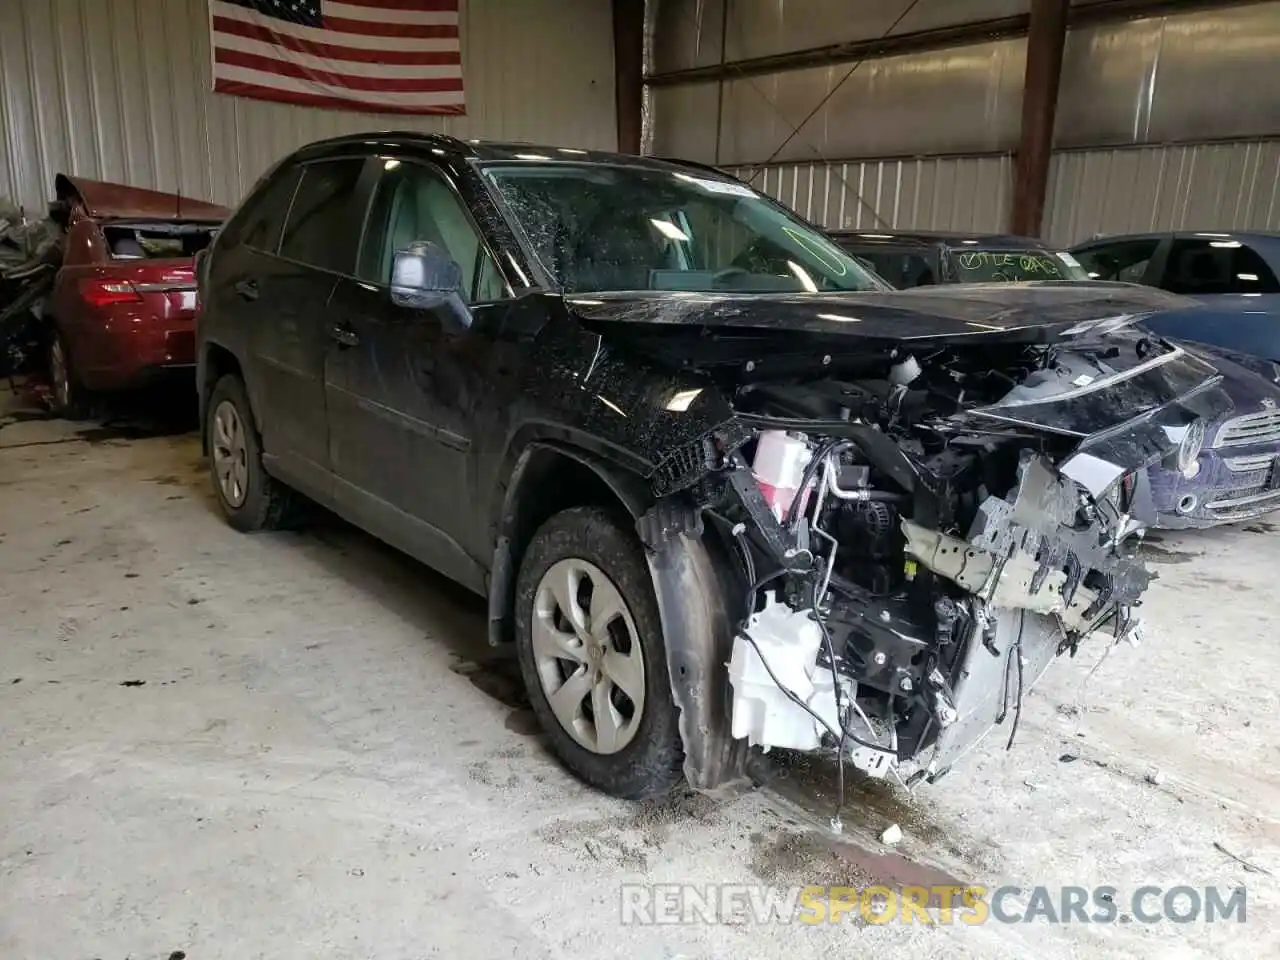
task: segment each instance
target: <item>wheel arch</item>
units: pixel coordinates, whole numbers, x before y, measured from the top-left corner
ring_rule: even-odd
[[[571,507],[591,504],[609,507],[625,513],[633,524],[653,502],[647,485],[638,474],[585,449],[563,440],[541,439],[525,443],[511,469],[493,523],[495,545],[488,592],[490,643],[496,646],[514,641],[512,621],[516,575],[527,547],[538,527],[553,515]]]
[[[202,454],[208,455],[207,432],[204,428],[208,413],[207,407],[209,399],[218,381],[225,375],[235,375],[245,380],[243,367],[236,355],[224,346],[214,341],[208,341],[202,346],[197,365],[198,414],[201,427]],[[257,414],[250,399],[250,412],[256,423]]]
[[[666,660],[685,758],[684,773],[689,785],[705,793],[744,782],[747,746],[730,735],[732,696],[726,666],[731,655],[734,632],[728,600],[736,577],[730,562],[714,540],[705,536],[695,510],[671,497],[658,505],[647,481],[637,472],[595,453],[561,440],[533,440],[522,449],[509,476],[495,522],[496,536],[489,585],[489,640],[495,646],[514,640],[515,579],[525,550],[538,526],[560,510],[604,497],[607,504],[624,511],[638,531],[658,605]],[[590,499],[583,500],[572,487],[575,478]],[[672,513],[688,515],[678,523],[665,523]]]

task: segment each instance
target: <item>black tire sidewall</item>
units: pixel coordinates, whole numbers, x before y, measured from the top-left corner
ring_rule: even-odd
[[[56,326],[51,326],[48,341],[48,359],[47,363],[53,412],[60,417],[71,420],[85,420],[87,415],[85,390],[77,383],[75,368],[71,355],[67,340]],[[64,405],[58,401],[53,377],[52,358],[55,345],[60,347],[66,369],[67,383],[67,401]]]
[[[266,524],[270,506],[269,497],[270,480],[262,464],[260,439],[257,432],[250,403],[242,379],[233,375],[227,375],[219,379],[210,395],[204,428],[207,446],[210,475],[218,503],[231,527],[245,532],[263,529]],[[213,424],[217,409],[224,402],[231,402],[236,409],[245,436],[247,468],[247,488],[244,500],[238,507],[228,502],[223,493],[218,479],[213,450]]]
[[[514,615],[517,654],[532,706],[557,756],[578,778],[608,793],[630,799],[646,799],[666,794],[681,780],[683,758],[676,711],[670,687],[659,612],[648,568],[638,541],[605,509],[584,507],[570,509],[551,518],[537,531],[523,557],[517,583]],[[601,755],[584,748],[564,729],[552,711],[538,675],[531,637],[534,597],[542,577],[553,564],[566,559],[582,559],[595,565],[611,580],[626,602],[636,629],[645,669],[645,703],[639,728],[631,742],[615,754]]]

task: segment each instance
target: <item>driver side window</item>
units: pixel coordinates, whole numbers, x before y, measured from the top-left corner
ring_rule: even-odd
[[[425,166],[406,161],[386,159],[370,208],[357,268],[357,277],[383,286],[390,285],[395,253],[416,241],[428,241],[439,245],[461,268],[464,295],[470,303],[501,299],[506,293],[500,272],[471,222],[461,201],[441,175]]]

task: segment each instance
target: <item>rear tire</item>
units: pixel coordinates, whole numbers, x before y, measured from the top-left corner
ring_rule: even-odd
[[[643,800],[668,794],[682,779],[683,752],[669,680],[660,617],[650,575],[639,542],[604,509],[583,507],[566,510],[547,521],[535,534],[524,555],[518,577],[515,604],[517,654],[531,703],[555,754],[570,771],[593,787],[624,799]]]
[[[287,528],[295,524],[299,518],[300,500],[296,493],[268,474],[262,463],[262,447],[243,380],[231,374],[220,377],[211,393],[206,413],[205,434],[215,495],[229,524],[241,532]]]
[[[90,414],[88,394],[78,381],[66,342],[56,327],[51,327],[48,351],[48,375],[50,384],[52,409],[55,415],[70,420],[86,420]]]

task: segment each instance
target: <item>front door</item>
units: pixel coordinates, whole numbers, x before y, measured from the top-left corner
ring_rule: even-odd
[[[411,160],[385,157],[367,221],[355,277],[339,282],[326,316],[332,321],[325,376],[329,445],[338,508],[357,522],[448,575],[481,590],[483,563],[466,552],[474,491],[472,462],[474,411],[486,388],[485,369],[489,352],[485,338],[446,330],[440,312],[399,308],[390,301],[389,286],[394,254],[416,240],[432,240],[460,264],[469,302],[497,300],[505,295],[505,284],[458,195],[440,170]]]

